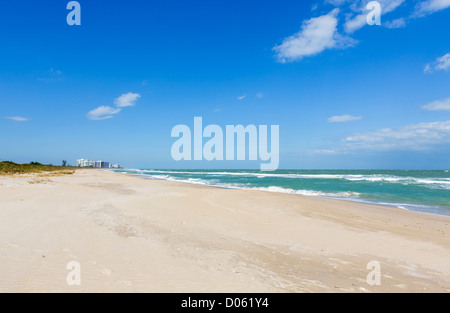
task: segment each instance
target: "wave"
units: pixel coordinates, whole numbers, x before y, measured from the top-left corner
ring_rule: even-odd
[[[335,193],[329,192],[325,192],[310,190],[297,190],[275,186],[270,186],[268,187],[245,187],[239,189],[248,190],[252,190],[272,192],[292,194],[308,196],[322,197],[335,198],[343,199],[352,198],[356,198],[361,194],[354,192],[339,192]]]
[[[281,193],[309,196],[324,197],[344,199],[347,198],[356,198],[361,194],[354,192],[324,192],[312,190],[298,190],[276,186],[262,187],[256,187],[249,184],[239,183],[225,183],[218,180],[206,180],[199,178],[179,178],[167,175],[158,175],[142,174],[138,174],[135,176],[146,177],[144,178],[154,179],[193,184],[202,185],[231,189],[233,189],[263,191]]]
[[[171,175],[198,175],[208,177],[252,177],[260,179],[269,178],[294,179],[317,180],[334,180],[366,182],[393,183],[397,183],[405,185],[411,185],[409,184],[430,186],[432,188],[450,189],[450,178],[421,178],[409,176],[397,176],[381,174],[371,174],[367,175],[359,174],[308,174],[286,173],[266,173],[244,172],[228,172],[220,171],[216,172],[212,171],[198,171],[148,170],[133,169],[126,171],[135,172],[139,174],[153,175],[158,174]]]

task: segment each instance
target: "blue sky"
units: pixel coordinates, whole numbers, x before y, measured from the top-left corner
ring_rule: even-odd
[[[379,1],[383,10],[380,26],[367,26],[367,1],[328,0],[316,1],[122,1],[81,1],[81,26],[69,26],[66,21],[68,1],[3,1],[0,5],[0,159],[21,162],[35,161],[58,164],[64,159],[73,165],[78,158],[103,159],[131,168],[258,168],[260,162],[174,162],[170,153],[175,139],[170,137],[171,129],[178,124],[193,126],[194,116],[202,116],[204,124],[280,125],[280,168],[448,169],[450,165],[450,0],[426,0],[422,1],[388,0]]]

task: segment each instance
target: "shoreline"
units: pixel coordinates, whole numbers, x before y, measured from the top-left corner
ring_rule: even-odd
[[[208,186],[149,179],[132,175],[121,175],[112,171],[79,169],[72,175],[64,177],[50,177],[41,183],[31,183],[34,177],[0,177],[0,277],[0,291],[10,292],[205,292],[450,292],[450,248],[449,217],[340,200],[268,192],[215,188]],[[66,282],[67,271],[66,266],[71,260],[81,263],[81,286],[68,286]],[[381,286],[371,286],[366,283],[367,265],[371,260],[381,263]]]
[[[226,186],[214,185],[203,183],[190,182],[181,180],[171,179],[167,179],[151,177],[147,174],[137,174],[122,172],[117,171],[109,169],[105,169],[105,171],[133,176],[151,180],[172,182],[200,186],[210,187],[231,190],[260,191],[264,192],[284,194],[288,195],[304,197],[308,197],[324,199],[331,199],[336,200],[345,201],[367,205],[371,205],[392,208],[423,214],[428,214],[440,216],[450,217],[450,213],[446,214],[426,211],[416,210],[405,207],[403,206],[422,206],[418,204],[407,203],[399,205],[400,204],[381,202],[376,202],[371,200],[340,197],[336,197],[323,195],[309,195],[305,194],[279,191],[264,190],[264,189],[257,187],[235,187],[235,188]],[[143,170],[137,169],[120,169],[126,171],[141,171]],[[435,207],[428,205],[427,208],[430,209]]]

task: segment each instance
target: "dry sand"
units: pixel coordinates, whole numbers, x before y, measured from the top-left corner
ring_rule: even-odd
[[[35,175],[17,176],[0,176],[0,292],[432,292],[450,292],[450,217],[411,212],[393,208],[368,205],[344,201],[256,191],[231,190],[162,181],[157,181],[98,170],[78,170],[74,175],[57,177],[39,178]],[[81,264],[81,286],[69,286],[65,280],[69,272],[66,267],[71,260]],[[366,267],[369,261],[378,261],[381,266],[381,286],[368,286],[366,279],[370,271]]]

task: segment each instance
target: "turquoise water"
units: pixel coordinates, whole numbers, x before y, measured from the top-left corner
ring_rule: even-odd
[[[121,169],[113,171],[132,174],[152,179],[159,179],[228,188],[259,190],[341,199],[392,206],[410,210],[450,216],[450,174],[448,170],[437,171],[401,170],[280,170],[272,172],[264,172],[253,170],[156,170],[134,169]]]

